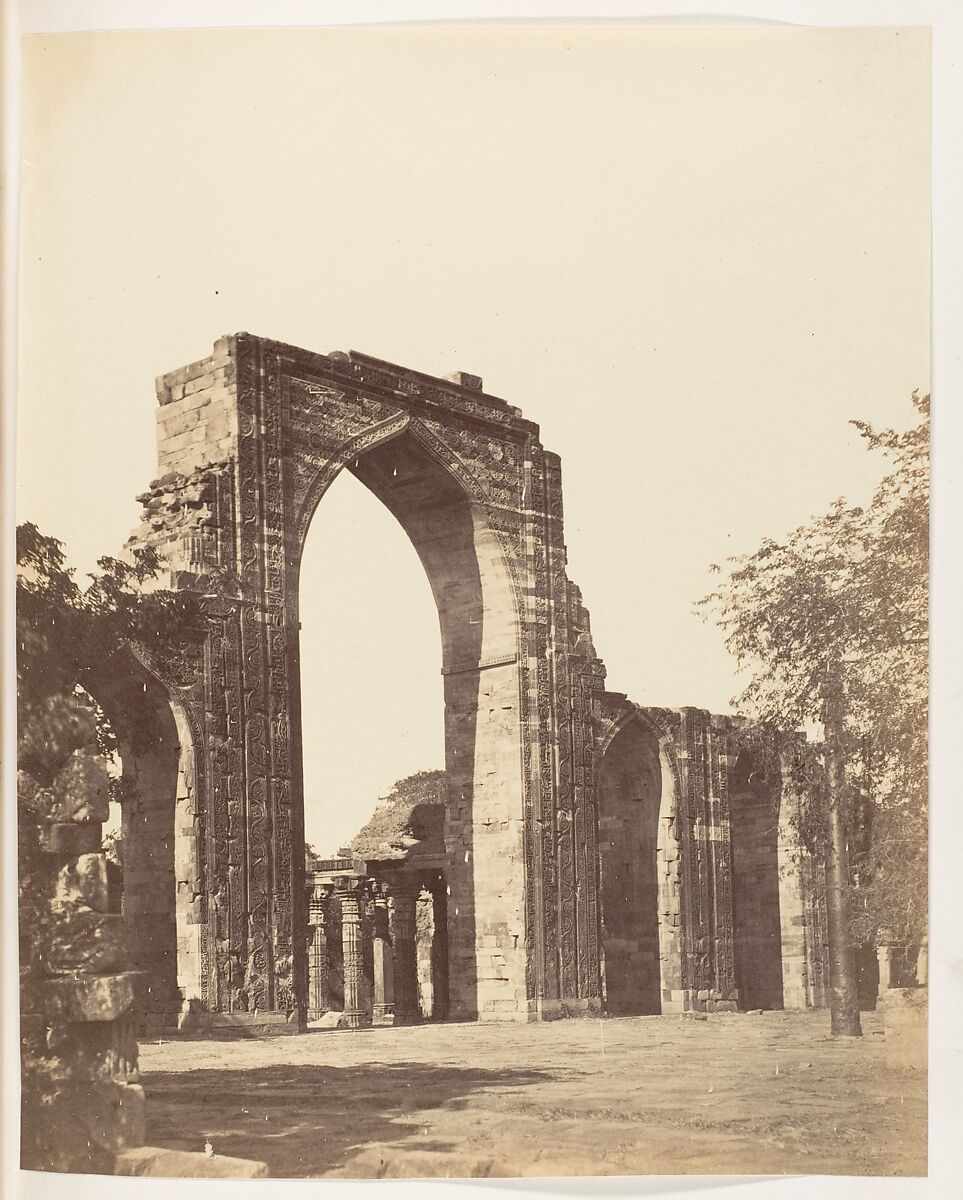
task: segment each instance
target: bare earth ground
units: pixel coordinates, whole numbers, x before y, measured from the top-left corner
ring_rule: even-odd
[[[926,1071],[886,1065],[878,1018],[864,1013],[862,1039],[830,1039],[828,1012],[717,1015],[703,1021],[674,1017],[574,1020],[528,1026],[432,1025],[359,1031],[322,1031],[264,1040],[150,1042],[141,1046],[142,1079],[148,1099],[148,1143],[199,1152],[208,1137],[216,1153],[265,1161],[272,1177],[452,1177],[711,1173],[911,1175],[926,1174]]]

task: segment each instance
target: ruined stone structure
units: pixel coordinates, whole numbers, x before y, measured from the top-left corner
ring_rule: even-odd
[[[792,817],[797,798],[778,781],[762,779],[740,737],[740,721],[692,708],[677,710],[643,708],[612,692],[602,695],[596,725],[598,765],[597,810],[599,827],[603,960],[607,1007],[612,1012],[651,1013],[700,1009],[804,1008],[828,1004],[829,981],[826,948],[825,890],[820,868],[797,843]]]
[[[21,1130],[23,1167],[34,1170],[111,1172],[117,1155],[144,1142],[144,1096],[138,1081],[138,1049],[134,1028],[138,979],[129,969],[126,931],[121,916],[109,912],[106,862],[101,843],[101,825],[109,809],[106,765],[94,744],[93,720],[89,729],[55,768],[49,788],[23,768],[17,773],[21,820],[21,1040],[23,1079]],[[54,747],[62,737],[41,726],[33,731],[36,745]],[[32,811],[34,823],[23,819]]]
[[[101,827],[108,814],[108,779],[106,762],[95,744],[93,716],[74,706],[71,721],[65,721],[66,708],[60,705],[57,720],[28,729],[27,741],[50,757],[65,749],[64,732],[73,723],[75,746],[48,775],[49,788],[27,770],[18,771],[21,908],[21,1168],[32,1170],[133,1176],[255,1178],[267,1175],[266,1164],[243,1159],[145,1146],[145,1099],[139,1080],[136,1028],[145,1008],[141,974],[130,970],[129,932],[142,926],[111,911],[106,857],[101,842]]]
[[[158,379],[158,478],[143,497],[144,517],[133,543],[155,547],[170,566],[170,585],[198,595],[204,618],[173,651],[139,646],[120,700],[101,699],[122,728],[131,704],[154,733],[125,741],[124,770],[136,780],[136,809],[125,817],[129,907],[156,1022],[190,1021],[192,1012],[239,1029],[278,1031],[299,1027],[312,1005],[310,958],[317,988],[320,903],[304,876],[297,578],[311,516],[339,471],[349,470],[381,499],[411,538],[428,574],[440,618],[449,799],[445,816],[445,880],[449,1011],[452,1018],[521,1021],[610,1009],[617,1012],[819,1004],[825,991],[824,928],[813,872],[789,838],[790,795],[776,814],[772,787],[753,780],[740,749],[737,723],[696,710],[646,710],[607,690],[579,589],[567,577],[559,458],[543,448],[537,427],[467,374],[439,380],[353,352],[321,355],[241,333],[216,342],[211,357]],[[418,967],[398,890],[394,891],[394,1014],[411,1012],[410,979]],[[339,884],[342,951],[355,979],[364,946],[360,897]],[[370,890],[371,920],[385,920]],[[345,996],[345,1009],[360,1012],[358,996]]]

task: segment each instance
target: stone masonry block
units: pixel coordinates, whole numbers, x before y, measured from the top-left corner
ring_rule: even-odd
[[[48,853],[66,858],[100,851],[102,833],[100,821],[86,823],[54,823],[47,826],[42,830],[41,839],[42,848]]]

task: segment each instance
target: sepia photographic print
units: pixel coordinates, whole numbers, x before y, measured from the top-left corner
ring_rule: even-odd
[[[31,1173],[203,1180],[474,1180],[736,1175],[873,1177],[909,1188],[927,1173],[931,30],[922,27],[656,26],[565,23],[29,32],[23,37],[16,569],[20,1168]]]

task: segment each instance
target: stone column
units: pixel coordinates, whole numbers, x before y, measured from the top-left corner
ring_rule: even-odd
[[[368,1019],[363,1000],[363,954],[360,904],[361,900],[358,880],[346,877],[337,879],[336,888],[340,902],[344,979],[344,1027],[352,1030],[367,1026]]]
[[[443,877],[432,888],[433,918],[433,934],[431,950],[432,990],[433,1003],[431,1016],[433,1021],[445,1021],[448,1015],[448,988],[449,984],[447,908],[447,886]]]
[[[391,882],[391,920],[394,957],[395,1025],[416,1024],[419,1018],[417,991],[416,923],[416,901],[420,890],[417,881],[405,876],[396,876]]]
[[[329,964],[327,937],[327,904],[331,889],[329,885],[316,885],[313,890],[309,906],[309,935],[308,948],[309,970],[309,1019],[317,1020],[328,1010],[329,1004],[328,984]]]
[[[372,1023],[376,1025],[392,1024],[394,1013],[394,996],[392,951],[389,929],[389,900],[387,886],[376,882],[372,889],[373,909],[372,932],[373,967],[373,1002]]]

